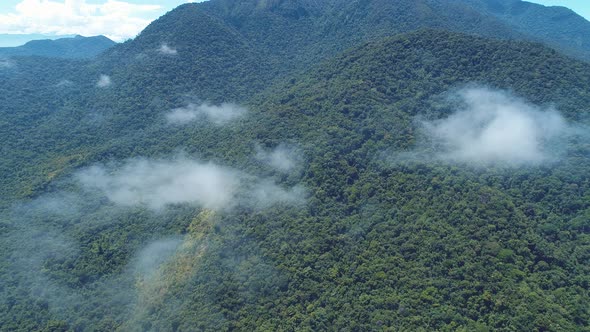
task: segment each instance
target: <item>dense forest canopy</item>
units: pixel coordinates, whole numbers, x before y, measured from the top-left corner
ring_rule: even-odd
[[[590,138],[588,132],[590,101],[590,64],[569,56],[585,54],[550,41],[555,35],[537,33],[528,10],[543,10],[515,1],[322,1],[252,1],[214,0],[200,4],[183,5],[153,23],[135,39],[111,48],[97,58],[76,60],[20,56],[0,59],[0,134],[3,142],[0,171],[0,330],[47,331],[351,330],[415,331],[587,331],[590,324]],[[527,17],[515,28],[514,17]]]

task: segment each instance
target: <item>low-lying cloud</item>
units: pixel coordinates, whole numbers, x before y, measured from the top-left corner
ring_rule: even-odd
[[[239,184],[238,174],[234,171],[211,163],[200,163],[192,160],[158,161],[144,159],[130,160],[119,169],[110,172],[107,168],[100,166],[95,166],[78,173],[78,179],[85,187],[98,189],[111,201],[121,206],[146,205],[153,209],[158,210],[169,204],[196,204],[205,208],[220,209],[230,204]]]
[[[205,220],[208,227],[187,228],[191,232],[184,236],[160,235],[162,223],[185,218],[194,218],[195,206],[217,210],[224,210],[236,206],[257,210],[277,204],[296,205],[305,203],[306,190],[301,186],[286,187],[273,180],[209,162],[203,162],[182,155],[167,159],[132,159],[115,164],[93,166],[77,172],[73,179],[64,180],[59,186],[60,190],[16,205],[12,210],[0,212],[0,258],[7,262],[0,271],[0,297],[40,301],[46,303],[51,318],[66,321],[75,326],[79,322],[93,326],[106,318],[98,315],[80,315],[80,313],[96,312],[111,313],[113,320],[132,317],[130,324],[143,321],[143,314],[154,308],[164,307],[173,312],[176,305],[184,303],[183,293],[170,285],[188,287],[198,269],[199,257],[205,255],[209,249],[206,229],[215,223],[209,219],[212,211],[203,211],[190,224],[201,225]],[[244,284],[267,285],[275,272],[252,252],[250,245],[240,258],[221,261],[234,269],[229,272],[245,280]],[[123,207],[146,207],[160,213],[148,213]],[[109,260],[114,252],[117,258],[109,261],[108,267],[101,266],[102,258]],[[120,228],[131,234],[121,241],[118,235]],[[256,296],[258,289],[246,287],[244,291]],[[90,255],[85,255],[90,248],[98,250]],[[9,313],[20,312],[15,306]],[[159,330],[171,330],[166,326]]]
[[[0,220],[11,226],[0,235],[0,259],[6,262],[0,272],[0,297],[4,299],[14,297],[45,302],[51,318],[68,321],[72,324],[80,318],[80,312],[89,312],[93,310],[104,312],[114,311],[121,314],[137,305],[137,281],[141,280],[143,284],[149,282],[157,276],[161,267],[173,257],[184,237],[178,236],[167,237],[150,242],[137,252],[136,256],[123,266],[121,272],[107,275],[103,275],[95,270],[89,275],[79,280],[85,287],[70,282],[80,276],[73,271],[86,269],[80,261],[85,251],[80,245],[80,234],[92,234],[92,238],[96,237],[95,229],[97,217],[110,219],[108,205],[97,216],[90,210],[86,210],[83,205],[93,199],[78,197],[69,193],[57,193],[43,196],[30,202],[15,206],[14,210],[0,214]],[[98,322],[102,317],[83,315],[87,321]],[[55,263],[64,261],[71,262],[67,266]],[[96,299],[89,303],[88,298]]]
[[[298,205],[304,203],[306,194],[305,189],[299,185],[286,189],[280,186],[268,179],[257,182],[255,186],[252,187],[249,193],[250,201],[257,207],[265,208],[274,205],[272,204],[282,203],[294,205]]]
[[[177,53],[178,53],[176,49],[172,48],[165,43],[163,44],[162,44],[158,50],[161,54],[168,55],[177,55]]]
[[[260,161],[266,164],[279,171],[284,172],[288,172],[296,168],[300,162],[301,158],[301,154],[297,148],[283,144],[280,144],[275,148],[271,150],[266,150],[257,144],[256,149],[256,158]]]
[[[511,166],[536,165],[557,159],[561,142],[572,132],[572,128],[558,112],[552,109],[544,109],[526,102],[505,92],[492,90],[485,88],[470,88],[460,91],[457,96],[464,106],[448,117],[440,120],[423,122],[423,130],[436,152],[429,159],[451,162],[482,164],[502,164]]]
[[[196,121],[203,120],[211,122],[217,125],[222,125],[228,123],[241,117],[247,113],[247,109],[238,105],[231,103],[223,103],[219,105],[214,105],[206,103],[199,105],[191,103],[185,107],[173,109],[166,116],[168,123],[178,125],[184,125]]]
[[[129,160],[119,167],[94,166],[81,171],[77,175],[78,182],[87,190],[97,191],[119,206],[145,206],[153,210],[160,210],[170,205],[181,204],[189,204],[213,210],[229,209],[240,204],[265,207],[278,203],[289,203],[298,204],[304,200],[304,189],[299,187],[285,189],[270,179],[256,177],[236,170],[211,163],[205,163],[181,157],[170,161],[162,160],[138,159]]]
[[[139,252],[133,266],[133,271],[143,278],[148,278],[152,277],[159,267],[171,258],[176,252],[182,242],[182,238],[178,237],[174,237],[176,238],[161,239],[151,243]]]
[[[105,88],[110,86],[111,84],[112,86],[112,81],[110,77],[110,76],[102,74],[103,75],[100,75],[98,82],[97,80],[96,86],[100,88]]]

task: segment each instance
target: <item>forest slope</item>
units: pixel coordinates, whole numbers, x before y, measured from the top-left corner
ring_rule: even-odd
[[[0,111],[3,115],[1,139],[7,143],[3,148],[4,157],[0,163],[0,168],[11,174],[17,169],[18,176],[4,176],[0,192],[0,208],[16,198],[30,195],[44,188],[51,179],[81,162],[79,146],[106,146],[109,140],[116,141],[119,135],[130,135],[136,129],[141,130],[159,115],[158,109],[178,107],[190,99],[214,103],[246,101],[259,92],[295,73],[305,71],[319,62],[366,41],[426,27],[449,30],[491,37],[541,40],[532,29],[518,28],[470,2],[426,1],[390,1],[372,0],[355,2],[291,0],[262,2],[256,1],[217,0],[196,4],[187,4],[179,7],[152,23],[135,39],[113,47],[95,60],[70,62],[31,57],[0,59],[1,92]],[[35,167],[21,167],[28,154],[40,158]],[[54,153],[68,156],[58,160],[47,156]],[[98,86],[101,79],[113,86]],[[129,124],[129,118],[143,120]],[[105,118],[102,113],[113,115]]]
[[[238,100],[249,110],[225,122],[209,117],[179,117],[204,108],[172,87],[153,89],[151,99],[140,93],[142,80],[127,82],[112,74],[113,89],[97,89],[97,96],[82,101],[66,97],[61,111],[50,116],[53,126],[83,106],[101,116],[102,123],[90,121],[89,143],[68,147],[43,153],[62,173],[34,191],[36,197],[4,214],[2,228],[2,302],[0,322],[8,329],[163,330],[255,330],[259,329],[356,330],[583,330],[589,325],[589,144],[585,129],[590,103],[590,66],[538,44],[494,40],[447,32],[425,30],[366,43],[303,73],[291,76],[259,93]],[[164,206],[153,204],[161,182],[192,183],[201,170],[215,178],[221,173],[238,186],[227,209],[202,199],[186,201],[176,195],[163,195]],[[506,124],[506,117],[525,127],[507,127],[502,136],[512,137],[523,128],[530,134],[491,150],[487,141],[474,136],[485,154],[470,154],[445,128],[461,119],[463,131],[477,133],[481,126],[494,134],[494,123]],[[235,112],[238,106],[221,106],[223,94],[216,92],[218,112]],[[145,255],[163,258],[161,262],[144,261]],[[20,171],[34,170],[36,166],[22,163]],[[76,208],[59,210],[61,200]],[[481,106],[490,117],[477,118]]]
[[[526,1],[514,0],[458,0],[472,5],[480,12],[495,17],[522,33],[533,37],[572,56],[588,60],[590,48],[590,22],[566,7],[555,6],[547,7]]]

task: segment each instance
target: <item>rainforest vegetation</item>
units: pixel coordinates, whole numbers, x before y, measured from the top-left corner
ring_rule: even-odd
[[[517,28],[471,1],[275,1],[212,0],[204,3],[183,5],[151,24],[135,39],[116,45],[92,60],[18,56],[0,59],[0,175],[0,330],[5,331],[481,331],[589,331],[590,321],[590,140],[587,130],[590,106],[590,67],[581,48],[561,47],[533,28]],[[513,4],[507,0],[480,3]]]

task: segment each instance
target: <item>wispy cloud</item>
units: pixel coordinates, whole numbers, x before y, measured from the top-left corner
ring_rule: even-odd
[[[143,278],[148,279],[152,277],[161,265],[170,259],[176,252],[182,241],[182,237],[173,237],[171,238],[166,238],[155,241],[149,244],[139,252],[133,264],[133,271]]]
[[[54,86],[59,87],[69,87],[74,86],[74,82],[70,81],[72,80],[62,79]]]
[[[210,163],[205,163],[184,159],[173,161],[158,161],[146,159],[129,160],[122,167],[111,172],[104,167],[96,166],[89,168],[78,174],[79,181],[88,188],[94,188],[100,190],[114,203],[125,206],[144,205],[157,210],[167,205],[187,203],[195,204],[212,209],[220,209],[231,204],[239,183],[238,175],[235,171]]]
[[[299,150],[295,147],[284,144],[280,144],[272,150],[267,150],[258,145],[256,147],[256,158],[260,161],[272,167],[273,168],[282,172],[289,172],[297,167],[301,160],[301,154]]]
[[[192,103],[184,107],[174,109],[165,115],[168,123],[178,125],[184,125],[194,121],[203,120],[209,121],[217,125],[222,125],[237,119],[243,116],[247,113],[247,109],[238,105],[231,103],[223,103],[219,105],[214,105],[205,103],[198,105]]]
[[[158,50],[161,54],[170,55],[176,55],[178,54],[177,50],[169,46],[165,43],[163,44],[162,44]]]
[[[306,191],[300,184],[291,188],[286,189],[278,185],[269,179],[263,179],[251,188],[251,191],[248,196],[252,204],[257,207],[266,208],[279,203],[294,205],[299,205],[305,203]]]
[[[145,206],[154,210],[161,210],[167,206],[178,204],[190,204],[214,210],[230,209],[235,206],[242,204],[263,208],[278,203],[287,203],[300,204],[304,199],[305,193],[302,187],[288,188],[283,188],[269,179],[261,178],[212,163],[205,163],[183,157],[170,160],[135,159],[127,161],[118,167],[109,167],[98,165],[80,171],[77,175],[77,179],[85,189],[97,191],[101,193],[114,203],[121,206]]]
[[[96,84],[96,86],[100,88],[104,88],[109,87],[112,83],[110,76],[106,75],[102,74],[104,75],[100,75],[99,79]]]

